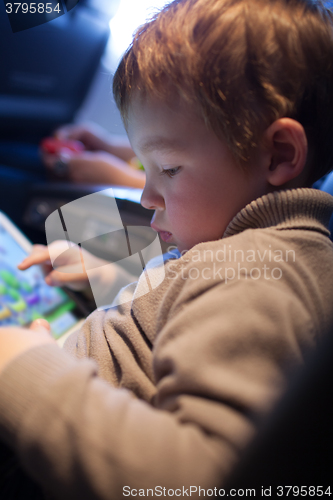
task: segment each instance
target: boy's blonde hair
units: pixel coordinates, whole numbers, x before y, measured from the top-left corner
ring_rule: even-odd
[[[309,147],[310,176],[307,184],[312,183],[330,170],[333,165],[333,27],[333,15],[321,2],[312,0],[175,0],[166,6],[149,21],[138,29],[131,45],[123,57],[115,74],[113,88],[116,102],[126,124],[127,112],[133,93],[139,90],[141,96],[155,96],[171,102],[180,97],[194,106],[216,134],[225,139],[234,155],[241,163],[249,160],[258,144],[263,131],[276,120],[282,117],[290,117],[300,122],[306,131]]]

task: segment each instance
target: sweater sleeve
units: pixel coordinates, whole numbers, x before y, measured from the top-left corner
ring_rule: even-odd
[[[56,499],[80,500],[85,499],[117,500],[133,489],[137,492],[160,487],[184,490],[191,487],[212,488],[221,484],[254,431],[254,413],[267,410],[282,390],[286,377],[286,365],[301,363],[303,348],[312,342],[311,322],[302,302],[293,294],[282,293],[281,288],[262,282],[253,294],[254,281],[243,283],[241,296],[238,280],[228,286],[219,285],[189,300],[186,294],[180,295],[173,308],[169,320],[160,333],[155,346],[154,364],[157,386],[153,405],[133,397],[129,390],[113,387],[98,377],[96,365],[90,360],[76,360],[55,346],[44,346],[30,350],[8,366],[0,380],[0,437],[17,451],[26,469],[45,489],[50,489]]]
[[[192,423],[182,424],[171,413],[155,408],[133,397],[130,391],[112,387],[97,376],[96,366],[89,360],[76,360],[55,346],[32,349],[11,364],[1,378],[0,397],[2,402],[0,421],[0,439],[16,451],[25,469],[46,491],[51,491],[55,499],[120,499],[128,487],[132,489],[163,487],[170,488],[190,487],[192,483],[207,486],[218,472],[222,445],[212,436],[205,436],[201,429]],[[228,468],[235,455],[226,443],[224,456],[228,456],[224,469]]]
[[[97,363],[99,376],[114,387],[126,388],[139,398],[149,402],[154,397],[156,390],[152,366],[152,344],[137,323],[136,319],[132,312],[131,305],[132,294],[136,284],[134,283],[121,290],[122,298],[128,298],[124,303],[105,311],[96,311],[89,316],[80,330],[71,335],[64,344],[64,349],[78,359],[91,358]]]

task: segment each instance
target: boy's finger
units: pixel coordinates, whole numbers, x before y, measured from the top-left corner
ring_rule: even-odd
[[[31,255],[35,253],[42,252],[40,251],[44,251],[48,248],[44,245],[40,244],[35,244],[34,246],[33,244],[32,250],[30,254]]]
[[[62,286],[67,282],[65,281],[68,281],[63,278],[59,278],[57,274],[52,272],[45,277],[45,281],[47,285],[52,286]]]
[[[50,286],[63,286],[68,284],[69,283],[81,282],[87,278],[87,275],[84,273],[72,273],[53,271],[45,277],[45,282]]]
[[[47,320],[41,318],[33,321],[30,326],[30,330],[32,330],[37,331],[42,333],[46,333],[50,334],[51,333],[51,329],[50,325]]]
[[[32,266],[33,265],[42,264],[46,264],[50,265],[51,263],[48,250],[43,250],[35,252],[34,252],[26,258],[20,263],[19,263],[17,267],[21,270],[25,270]]]

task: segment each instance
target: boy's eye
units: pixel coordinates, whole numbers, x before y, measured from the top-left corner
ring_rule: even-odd
[[[170,177],[172,177],[176,175],[180,169],[182,167],[178,166],[170,169],[164,169],[162,173],[165,174],[166,174]]]

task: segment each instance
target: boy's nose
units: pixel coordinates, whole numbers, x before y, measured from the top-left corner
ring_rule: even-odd
[[[147,209],[154,210],[164,208],[164,200],[162,195],[155,189],[147,183],[146,184],[143,191],[140,202],[143,207]]]

